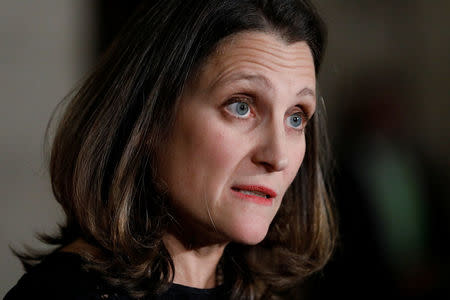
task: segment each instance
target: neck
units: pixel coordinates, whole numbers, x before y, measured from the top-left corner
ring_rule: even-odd
[[[200,246],[195,246],[194,244],[188,243],[178,235],[168,232],[163,237],[163,241],[173,261],[175,269],[174,272],[174,283],[196,288],[212,288],[216,286],[216,274],[217,266],[227,243],[211,244],[203,244]]]

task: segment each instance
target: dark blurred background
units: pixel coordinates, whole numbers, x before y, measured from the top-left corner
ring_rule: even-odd
[[[450,0],[377,1],[371,0],[322,0],[315,2],[329,27],[329,43],[319,82],[321,91],[328,110],[328,125],[336,160],[335,195],[339,215],[340,239],[335,255],[323,271],[306,281],[303,291],[303,299],[323,299],[327,297],[368,298],[393,296],[397,299],[450,299],[450,181],[450,94],[448,89],[450,82]],[[55,1],[44,0],[37,5],[8,0],[0,5],[0,39],[6,43],[0,48],[0,68],[2,112],[1,137],[1,233],[3,267],[1,273],[0,297],[12,286],[22,272],[19,264],[8,251],[7,245],[38,244],[32,237],[34,230],[53,231],[62,214],[53,202],[42,157],[41,142],[46,123],[54,106],[92,67],[140,1],[73,0]]]

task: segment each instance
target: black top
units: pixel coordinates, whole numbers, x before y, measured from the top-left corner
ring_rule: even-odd
[[[7,293],[4,300],[27,299],[61,299],[92,300],[96,299],[121,300],[129,300],[133,299],[125,293],[115,290],[103,281],[98,273],[85,271],[82,267],[82,258],[77,254],[65,252],[55,252],[47,257],[41,262],[21,277],[17,284]],[[225,292],[222,286],[210,289],[201,289],[193,288],[176,284],[172,284],[168,291],[161,295],[151,298],[160,300],[181,299],[198,299],[202,300],[217,299],[225,299]]]

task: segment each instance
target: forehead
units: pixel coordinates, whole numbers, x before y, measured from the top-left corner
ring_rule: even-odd
[[[260,73],[269,76],[273,74],[284,76],[286,80],[292,81],[296,81],[300,80],[311,88],[315,88],[315,70],[313,58],[309,47],[306,42],[302,41],[289,44],[276,34],[250,31],[252,32],[242,32],[223,39],[201,68],[200,71],[202,81],[208,81],[212,86],[215,81],[219,81],[224,77],[230,76],[234,73],[244,70],[250,73]]]

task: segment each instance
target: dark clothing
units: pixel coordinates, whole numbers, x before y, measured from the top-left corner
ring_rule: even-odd
[[[94,272],[88,272],[82,268],[82,258],[77,254],[65,252],[55,252],[47,257],[40,263],[27,272],[7,294],[3,300],[30,299],[63,299],[86,300],[102,299],[115,300],[129,300],[134,299],[125,293],[114,289],[103,281],[98,273]],[[224,287],[220,286],[212,289],[201,289],[193,288],[176,284],[172,284],[168,291],[163,294],[156,297],[146,298],[149,299],[168,300],[173,299],[199,299],[203,300],[214,299],[225,299]]]

